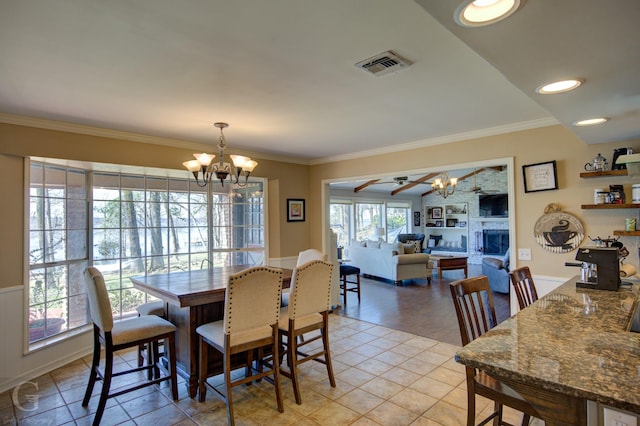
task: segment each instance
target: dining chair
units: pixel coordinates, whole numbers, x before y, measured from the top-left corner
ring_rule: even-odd
[[[308,249],[303,251],[299,252],[296,264],[296,267],[300,266],[313,260],[319,260],[326,261],[328,256],[324,253],[316,249]],[[288,306],[290,294],[290,288],[282,289],[282,302],[281,306]],[[292,283],[294,277],[292,275]]]
[[[151,302],[145,303],[136,307],[136,311],[140,317],[141,316],[154,315],[166,319],[166,309],[165,302],[161,301],[157,301],[155,302]],[[138,367],[142,366],[147,359],[149,363],[153,363],[153,357],[157,358],[164,355],[163,353],[159,351],[159,347],[163,345],[160,341],[157,346],[142,344],[138,346]],[[153,373],[155,372],[157,378],[159,373],[160,372],[149,370],[148,373],[148,377],[151,378]]]
[[[523,309],[536,301],[538,297],[535,285],[528,265],[509,272],[510,278],[515,291],[520,309]]]
[[[170,381],[172,396],[174,400],[178,400],[175,341],[176,327],[166,320],[154,315],[138,317],[117,322],[113,321],[111,305],[103,276],[97,268],[90,267],[85,270],[85,277],[91,317],[93,324],[94,348],[91,370],[88,383],[82,404],[83,408],[88,405],[96,380],[103,380],[102,389],[93,424],[98,425],[101,420],[107,400],[117,396],[166,381]],[[153,364],[116,372],[113,372],[113,361],[114,353],[123,349],[156,343],[161,340],[166,340],[168,349],[168,372],[162,365],[159,359],[155,358]],[[163,377],[156,377],[117,391],[110,394],[111,378],[156,368],[165,373]],[[102,345],[105,350],[105,361],[103,371],[99,367]]]
[[[199,402],[205,401],[207,385],[226,403],[228,425],[234,425],[234,415],[232,399],[232,387],[252,382],[269,376],[273,376],[278,412],[284,412],[280,381],[278,346],[278,322],[280,310],[282,279],[282,270],[259,266],[247,269],[230,276],[225,295],[224,313],[223,320],[212,322],[199,326],[196,330],[199,337]],[[207,383],[208,353],[209,346],[221,353],[225,388],[224,393]],[[232,355],[245,353],[244,362],[240,367],[246,367],[245,376],[234,381],[231,380],[231,371],[239,366],[232,365]],[[273,367],[265,370],[262,361],[262,348],[269,346],[273,355]],[[254,350],[258,350],[258,369],[253,368]]]
[[[281,368],[281,373],[292,381],[296,403],[301,405],[301,397],[298,373],[298,365],[313,360],[325,364],[331,386],[336,387],[330,354],[328,324],[328,317],[330,306],[330,297],[333,269],[333,264],[322,260],[314,260],[294,269],[288,306],[281,309],[279,324],[279,345],[286,348],[288,372]],[[316,350],[310,354],[303,352],[299,349],[319,339],[322,339],[322,349]],[[320,334],[302,339],[301,336],[317,330]]]
[[[497,324],[494,303],[487,276],[479,276],[456,281],[450,284],[450,289],[458,321],[462,343],[465,346],[491,329]],[[494,412],[479,423],[479,426],[485,424],[493,419],[495,425],[507,424],[502,421],[503,406],[507,406],[522,412],[523,416],[522,425],[528,425],[531,416],[537,416],[535,409],[514,390],[502,382],[488,374],[472,367],[466,366],[467,400],[467,426],[473,426],[475,422],[475,396],[479,395],[494,401]]]

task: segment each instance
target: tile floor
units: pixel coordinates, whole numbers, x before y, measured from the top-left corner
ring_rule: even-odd
[[[284,414],[277,411],[273,387],[264,381],[248,386],[235,387],[233,393],[236,425],[466,425],[466,391],[464,369],[452,359],[457,346],[366,322],[332,314],[330,325],[330,343],[337,387],[332,389],[328,382],[325,366],[314,361],[301,366],[302,405],[295,405],[290,380],[282,378],[285,406]],[[38,378],[16,390],[0,394],[0,425],[90,425],[100,389],[99,383],[87,409],[81,406],[91,359],[86,357]],[[108,400],[102,425],[226,425],[226,412],[223,404],[209,390],[205,403],[189,398],[182,380],[179,387],[179,401],[173,402],[166,382],[160,387],[149,387]],[[118,358],[117,363],[135,364],[136,351],[128,351]],[[487,414],[494,404],[478,398],[477,415]],[[520,423],[521,415],[506,408],[506,420],[513,424]],[[122,386],[121,378],[117,378],[113,387]]]

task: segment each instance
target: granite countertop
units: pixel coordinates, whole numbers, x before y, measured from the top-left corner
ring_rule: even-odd
[[[628,331],[634,311],[640,300],[640,285],[635,284],[630,288],[622,288],[616,292],[575,288],[575,277],[458,351],[455,358],[458,362],[483,370],[498,377],[577,397],[599,402],[614,407],[640,413],[640,334]]]

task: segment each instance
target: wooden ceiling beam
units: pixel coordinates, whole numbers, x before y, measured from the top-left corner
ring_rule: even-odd
[[[393,196],[403,191],[411,188],[418,185],[418,184],[423,183],[434,177],[438,175],[440,173],[430,173],[414,180],[396,189],[391,192],[391,196]]]
[[[357,193],[363,190],[369,186],[374,184],[380,181],[380,179],[375,179],[368,181],[365,183],[355,188],[354,187],[354,192]]]

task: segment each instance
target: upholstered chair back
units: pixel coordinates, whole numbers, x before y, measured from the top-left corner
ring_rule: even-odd
[[[232,335],[246,331],[263,329],[268,337],[271,332],[271,325],[278,323],[281,299],[282,277],[282,270],[259,266],[239,272],[230,276],[225,296],[224,329],[224,334]]]
[[[309,249],[304,251],[299,252],[296,267],[300,266],[314,260],[319,260],[326,261],[328,256],[324,253],[316,249]]]
[[[314,260],[296,268],[293,274],[289,302],[288,314],[290,319],[294,319],[321,312],[328,311],[330,307],[331,288],[333,268],[333,264],[322,260]]]
[[[113,319],[111,305],[103,276],[97,268],[93,267],[88,267],[85,271],[85,278],[90,308],[90,312],[93,323],[98,326],[103,333],[110,332],[113,328]]]

